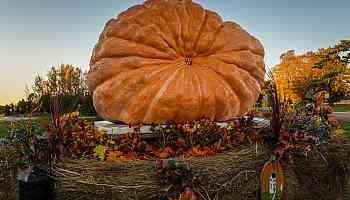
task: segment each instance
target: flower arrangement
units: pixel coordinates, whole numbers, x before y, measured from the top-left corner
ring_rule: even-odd
[[[108,135],[93,128],[92,125],[83,120],[79,119],[79,113],[69,113],[53,119],[53,123],[48,126],[46,131],[48,140],[51,145],[55,157],[60,161],[65,156],[72,156],[82,158],[89,158],[93,157],[102,161],[131,160],[145,160],[157,158],[165,159],[171,157],[182,156],[186,157],[193,156],[210,156],[231,148],[232,146],[255,142],[260,139],[259,133],[260,129],[255,126],[252,116],[244,117],[235,120],[226,127],[221,127],[214,122],[204,119],[199,121],[187,122],[180,124],[169,123],[164,126],[155,124],[151,125],[152,138],[143,138],[136,127],[132,133],[113,136]]]

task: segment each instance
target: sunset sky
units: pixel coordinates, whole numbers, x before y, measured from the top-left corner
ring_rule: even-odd
[[[63,63],[72,64],[87,70],[91,52],[105,23],[111,18],[132,5],[143,2],[140,0],[7,0],[0,0],[0,105],[15,101],[24,96],[25,84],[30,85],[36,74],[44,74],[50,66]],[[300,0],[268,0],[264,1],[258,0],[194,0],[206,8],[216,11],[226,20],[232,20],[238,23],[250,33],[260,39],[266,50],[266,65],[271,66],[279,62],[279,55],[289,49],[295,49],[298,54],[306,51],[329,46],[335,44],[338,40],[350,38],[349,12],[350,0],[335,0],[331,1],[325,0],[310,1]]]

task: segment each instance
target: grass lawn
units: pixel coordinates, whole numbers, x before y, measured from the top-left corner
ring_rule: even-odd
[[[347,122],[341,122],[342,124],[343,129],[345,130],[346,134],[350,140],[350,121],[345,121]]]
[[[338,103],[333,106],[333,110],[336,112],[350,112],[350,103]]]
[[[50,120],[50,116],[46,115],[44,115],[33,119],[33,124],[35,127],[35,133],[39,135],[43,134],[44,130],[42,130],[42,124],[44,128],[46,123],[46,125],[48,124]],[[8,135],[8,127],[10,124],[10,122],[4,121],[0,121],[0,137],[3,137]],[[97,119],[99,119],[95,116],[83,116],[81,118],[91,124]],[[20,121],[17,121],[19,124],[26,125],[26,121],[24,120]]]
[[[0,137],[4,137],[4,136],[8,135],[8,123],[6,122],[0,121]]]
[[[33,130],[35,134],[41,135],[43,132],[42,127],[41,129],[41,124],[46,123],[48,123],[49,118],[47,116],[44,116],[40,117],[35,119],[34,118],[32,123],[34,128]],[[10,128],[9,127],[11,122],[9,121],[0,121],[0,137],[4,137],[9,135],[9,132],[8,132]],[[28,122],[28,120],[22,120],[18,121],[14,121],[16,122],[15,125],[17,129],[21,129],[22,130],[27,126]]]

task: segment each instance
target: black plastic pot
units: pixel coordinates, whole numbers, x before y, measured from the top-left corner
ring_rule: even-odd
[[[53,194],[52,190],[53,186],[53,181],[48,175],[46,171],[36,168],[35,169],[22,172],[22,174],[26,178],[18,178],[19,188],[19,200],[49,200],[53,199]]]

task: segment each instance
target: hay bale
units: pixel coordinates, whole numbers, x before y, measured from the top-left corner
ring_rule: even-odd
[[[106,163],[90,160],[66,160],[57,165],[54,170],[57,178],[57,190],[56,188],[57,199],[78,199],[86,197],[90,199],[159,199],[160,192],[160,184],[154,169],[155,161],[134,161]],[[195,173],[205,177],[202,190],[203,194],[207,193],[216,195],[222,199],[232,199],[232,196],[225,194],[234,194],[237,196],[247,197],[247,199],[254,199],[258,194],[259,186],[258,182],[259,172],[265,162],[269,157],[269,155],[263,146],[254,145],[247,146],[210,157],[176,158],[179,165],[188,165]]]
[[[297,190],[298,191],[295,199],[320,199],[331,200],[344,199],[345,192],[348,186],[348,182],[350,174],[350,144],[348,140],[338,139],[331,140],[329,144],[320,146],[319,149],[315,149],[308,157],[298,157],[293,166],[294,170],[294,175],[298,181]]]
[[[116,200],[137,199],[159,199],[162,193],[159,182],[154,169],[154,161],[131,161],[107,163],[91,160],[67,160],[57,164],[54,170],[56,177],[56,199],[112,199]],[[176,158],[179,165],[189,165],[193,172],[201,175],[202,181],[199,189],[202,199],[210,200],[259,199],[259,176],[264,163],[269,160],[271,153],[268,146],[263,145],[244,146],[210,157]],[[293,164],[282,163],[285,176],[285,187],[284,200],[313,199],[337,199],[343,195],[350,167],[350,147],[349,143],[337,141],[327,145],[305,157],[298,157]]]

